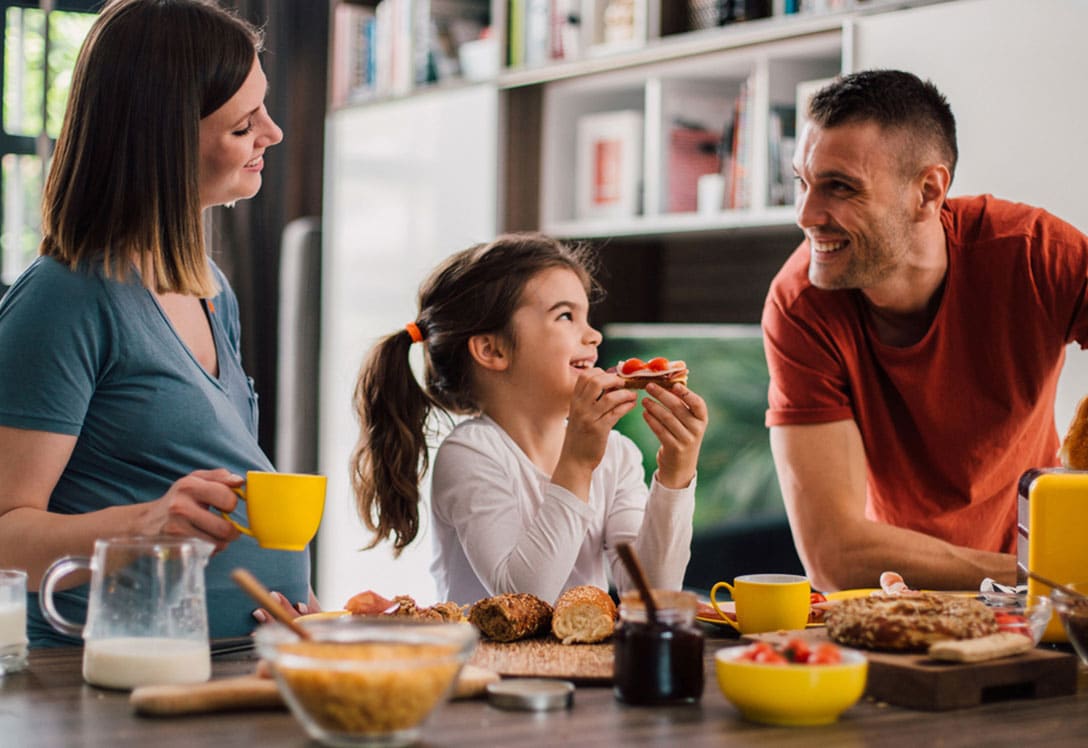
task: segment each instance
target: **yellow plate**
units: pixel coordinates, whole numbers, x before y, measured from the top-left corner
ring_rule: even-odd
[[[736,631],[730,624],[718,617],[712,617],[697,615],[696,620],[701,622],[710,624],[724,628],[729,630]],[[826,624],[822,622],[817,622],[815,623],[808,623],[805,628],[815,628],[822,627]]]
[[[882,590],[878,588],[861,588],[853,589],[841,590],[824,594],[829,601],[834,600],[840,600],[863,597],[867,597],[874,593],[880,593]]]
[[[333,611],[324,611],[303,615],[295,619],[298,622],[303,622],[317,620],[337,618],[351,614],[345,610],[335,610]]]

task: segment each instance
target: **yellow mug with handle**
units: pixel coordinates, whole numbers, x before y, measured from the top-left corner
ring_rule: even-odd
[[[741,633],[746,634],[803,629],[807,624],[810,612],[810,583],[806,577],[790,574],[753,574],[736,577],[733,584],[724,581],[716,583],[711,590],[710,601],[719,616]],[[716,596],[722,589],[730,591],[735,605],[736,622],[727,616],[719,606]]]
[[[294,551],[303,550],[314,536],[321,522],[325,500],[327,476],[317,475],[253,471],[248,471],[244,488],[231,489],[246,503],[250,527],[245,527],[226,514],[221,513],[239,531],[256,539],[261,548]]]

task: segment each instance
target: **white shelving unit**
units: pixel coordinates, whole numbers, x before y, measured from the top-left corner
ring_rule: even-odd
[[[632,67],[544,84],[544,96],[541,156],[540,229],[553,235],[581,238],[614,235],[651,235],[793,224],[792,209],[768,205],[768,114],[771,103],[794,105],[798,82],[835,75],[842,70],[843,33],[841,26],[835,30],[695,55],[644,66]],[[750,208],[722,211],[714,215],[666,212],[666,191],[669,177],[668,128],[674,117],[685,115],[684,99],[717,97],[721,105],[721,121],[730,121],[733,104],[746,81],[755,89],[751,104],[751,133]],[[578,164],[576,141],[577,122],[584,114],[634,108],[644,112],[642,209],[639,215],[608,223],[578,220],[574,199]]]

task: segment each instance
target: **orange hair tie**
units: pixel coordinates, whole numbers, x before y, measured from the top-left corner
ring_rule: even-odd
[[[423,341],[424,337],[417,323],[415,322],[410,322],[405,325],[405,328],[409,334],[413,343],[418,343]]]

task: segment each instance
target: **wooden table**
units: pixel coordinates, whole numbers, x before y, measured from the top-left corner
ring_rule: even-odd
[[[610,688],[578,687],[572,710],[543,713],[501,711],[481,700],[450,703],[432,718],[424,745],[488,747],[577,746],[798,746],[824,745],[845,746],[986,746],[1044,744],[1055,747],[1083,743],[1088,735],[1088,691],[1084,687],[1086,671],[1082,669],[1078,696],[1000,701],[975,708],[943,712],[911,711],[863,700],[834,725],[817,728],[776,728],[745,722],[719,692],[713,674],[713,652],[736,641],[707,638],[707,685],[700,705],[671,708],[631,708],[615,702]],[[100,690],[81,682],[81,649],[33,650],[28,671],[0,678],[0,746],[67,748],[124,748],[131,746],[166,748],[315,747],[288,712],[274,711],[212,714],[178,718],[149,718],[133,715],[125,693]],[[213,678],[251,673],[255,665],[252,653],[213,658]]]

